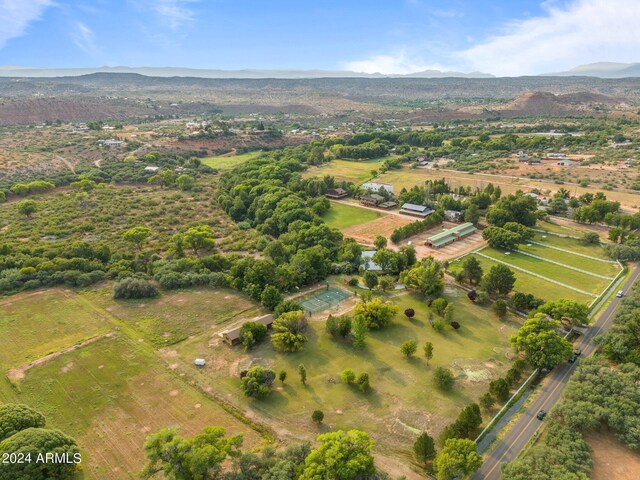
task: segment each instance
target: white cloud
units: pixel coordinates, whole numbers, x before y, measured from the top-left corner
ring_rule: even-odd
[[[33,21],[37,21],[45,9],[53,4],[53,0],[0,0],[0,49],[11,39],[23,35],[28,27]]]
[[[462,52],[453,55],[471,69],[490,72],[497,75],[510,76],[544,73],[565,70],[576,65],[601,61],[634,62],[640,61],[640,31],[637,23],[640,18],[640,2],[636,0],[573,0],[564,4],[544,2],[545,15],[512,22],[505,27],[504,32]]]
[[[82,50],[87,53],[94,54],[96,50],[94,39],[94,34],[92,30],[83,23],[79,21],[76,24],[76,30],[72,33],[71,37],[76,46]]]
[[[195,21],[195,13],[189,6],[189,4],[195,3],[200,0],[154,0],[152,4],[153,11],[158,15],[163,25],[167,26],[172,30],[176,30]]]
[[[428,64],[403,50],[393,55],[375,55],[365,59],[343,63],[343,67],[347,70],[362,73],[400,74],[407,74],[431,69],[436,70],[443,70],[442,66]]]

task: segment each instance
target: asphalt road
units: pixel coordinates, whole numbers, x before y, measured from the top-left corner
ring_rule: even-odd
[[[494,447],[486,457],[484,462],[480,469],[472,475],[471,480],[498,480],[501,476],[501,464],[514,460],[540,428],[543,422],[535,417],[540,410],[550,411],[560,398],[561,394],[576,366],[580,360],[573,364],[567,362],[557,367],[548,373],[543,385],[538,391],[534,400],[518,421]],[[582,356],[589,356],[597,349],[592,340],[610,327],[621,300],[615,297],[612,301],[600,315],[595,324],[589,328],[587,333],[578,339],[575,346],[583,351]],[[636,267],[630,277],[618,290],[629,292],[631,287],[640,277],[640,268]]]

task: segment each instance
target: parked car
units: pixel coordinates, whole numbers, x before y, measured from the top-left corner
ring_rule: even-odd
[[[543,420],[547,414],[548,413],[544,410],[540,410],[537,415],[537,417],[539,420]]]
[[[624,296],[624,292],[621,290],[622,291],[618,291],[616,295],[616,297],[620,298]]]
[[[580,356],[582,352],[581,349],[577,349],[577,348],[573,350],[573,355],[578,356]]]
[[[578,358],[577,355],[573,354],[568,360],[569,363],[574,363],[577,359]]]

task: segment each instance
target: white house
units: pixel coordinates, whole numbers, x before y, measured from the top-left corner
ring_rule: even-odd
[[[394,192],[393,186],[389,184],[372,182],[367,182],[362,185],[363,189],[372,191],[377,192],[382,188],[383,189],[389,193],[393,194]]]

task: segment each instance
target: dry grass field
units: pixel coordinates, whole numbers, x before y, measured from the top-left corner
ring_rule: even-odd
[[[640,454],[631,450],[612,436],[612,435],[593,433],[586,436],[588,444],[593,448],[591,455],[594,463],[590,478],[593,480],[637,480],[640,476]]]

